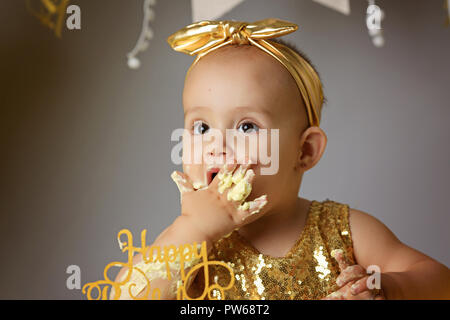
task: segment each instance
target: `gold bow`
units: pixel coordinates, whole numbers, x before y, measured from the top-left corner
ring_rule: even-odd
[[[196,59],[189,68],[188,73],[199,60],[208,53],[227,45],[253,45],[268,53],[286,67],[293,77],[296,82],[304,101],[306,108],[310,126],[319,126],[320,122],[320,116],[323,100],[322,86],[319,77],[310,64],[298,54],[289,48],[276,42],[268,41],[269,38],[274,38],[288,34],[297,30],[298,26],[293,23],[274,18],[268,18],[250,23],[231,20],[213,21],[205,20],[191,24],[181,29],[169,36],[167,40],[170,46],[176,51],[182,52],[191,55],[197,55]]]

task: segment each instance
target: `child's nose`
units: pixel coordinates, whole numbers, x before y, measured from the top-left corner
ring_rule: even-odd
[[[206,157],[207,163],[223,164],[227,162],[229,163],[233,162],[235,162],[234,154],[232,150],[227,147],[220,150],[220,148],[215,148],[212,150],[206,153]]]

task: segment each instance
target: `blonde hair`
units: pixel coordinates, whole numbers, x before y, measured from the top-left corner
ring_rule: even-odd
[[[321,85],[321,86],[315,89],[320,91],[316,93],[319,95],[317,96],[322,96],[323,98],[321,104],[317,106],[317,110],[319,119],[321,121],[322,110],[323,106],[327,103],[327,100],[323,92],[323,84],[321,80],[320,75],[317,69],[306,54],[299,49],[298,49],[296,45],[283,39],[279,38],[274,38],[269,40],[270,42],[274,42],[285,46],[301,57],[301,58],[307,62],[317,76],[318,80],[319,81]]]

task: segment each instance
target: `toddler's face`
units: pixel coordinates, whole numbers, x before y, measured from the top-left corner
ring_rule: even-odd
[[[285,199],[287,193],[298,192],[299,182],[299,172],[294,169],[297,165],[300,149],[300,137],[308,125],[304,104],[294,80],[285,67],[266,53],[255,47],[248,45],[243,47],[228,46],[209,53],[194,66],[186,79],[183,95],[183,104],[185,117],[184,122],[185,129],[189,132],[190,139],[183,139],[183,171],[189,175],[194,182],[209,185],[212,175],[207,171],[212,166],[220,168],[227,157],[241,164],[246,157],[255,163],[254,170],[256,174],[253,184],[253,189],[247,200],[251,200],[266,193],[269,199],[268,208]],[[194,136],[202,139],[201,163],[193,163],[193,158],[188,162],[185,157],[187,149],[194,155]],[[227,129],[235,129],[236,135],[247,140],[247,148],[225,140]],[[267,129],[267,144],[258,145],[257,141],[262,129]],[[277,143],[271,143],[271,129],[279,129],[279,139]],[[261,174],[261,168],[279,168],[275,175]],[[259,155],[267,155],[272,161],[278,161],[278,166],[271,163],[263,164]],[[224,138],[222,143],[219,139],[208,140],[213,132],[220,132]],[[279,154],[279,160],[272,156],[275,151]]]

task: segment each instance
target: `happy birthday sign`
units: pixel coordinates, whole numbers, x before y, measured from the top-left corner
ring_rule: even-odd
[[[117,261],[109,263],[104,270],[104,279],[98,281],[85,284],[82,289],[82,293],[87,295],[88,300],[107,300],[109,295],[107,289],[111,289],[111,299],[116,300],[122,296],[122,287],[126,286],[129,289],[124,293],[135,300],[144,300],[149,299],[151,293],[151,299],[161,299],[161,292],[159,288],[151,288],[151,280],[163,278],[176,282],[176,294],[177,300],[203,300],[207,293],[210,300],[218,300],[211,295],[212,290],[220,291],[219,297],[223,297],[224,291],[231,288],[234,284],[234,274],[232,269],[223,261],[208,261],[206,244],[206,240],[202,242],[201,245],[196,242],[192,244],[183,244],[177,247],[174,245],[164,246],[163,250],[158,246],[153,245],[149,247],[146,244],[146,228],[141,233],[141,247],[133,247],[133,237],[130,231],[126,229],[122,229],[118,234],[118,239],[122,252],[128,251],[128,260],[126,263]],[[230,283],[225,287],[220,286],[217,282],[209,285],[209,265],[220,265],[228,269],[230,273]],[[187,293],[187,287],[194,278],[200,268],[204,268],[204,280],[205,286],[202,295],[196,298],[191,298]],[[108,270],[113,267],[127,267],[127,273],[117,283],[108,277]],[[143,257],[143,261],[137,264],[133,264],[133,257],[135,253],[141,253]],[[179,269],[178,274],[182,277],[173,279],[172,278],[171,270]],[[122,243],[120,239],[122,235],[126,235],[127,241]],[[97,297],[93,299],[92,292],[94,288],[97,293]],[[187,274],[185,272],[185,265],[191,268]],[[136,295],[132,292],[133,288],[138,291]],[[145,287],[144,295],[140,294]]]

